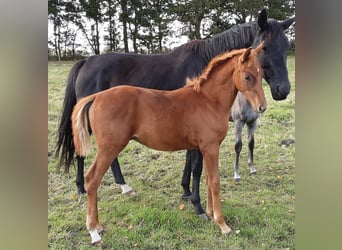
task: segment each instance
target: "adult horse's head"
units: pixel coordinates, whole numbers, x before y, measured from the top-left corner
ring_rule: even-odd
[[[266,11],[262,10],[259,15],[257,22],[260,29],[259,30],[256,35],[252,46],[255,47],[260,44],[261,41],[266,41],[262,52],[259,58],[260,63],[264,71],[264,78],[270,86],[272,94],[273,100],[282,100],[286,98],[290,91],[290,85],[286,63],[289,46],[289,42],[284,32],[294,21],[294,17],[281,21],[277,21],[273,19],[268,19]]]

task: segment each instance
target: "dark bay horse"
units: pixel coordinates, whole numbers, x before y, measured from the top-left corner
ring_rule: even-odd
[[[222,214],[220,196],[220,180],[218,168],[220,145],[226,136],[228,129],[228,116],[238,91],[242,92],[253,106],[254,111],[260,113],[266,110],[266,101],[262,85],[263,72],[258,57],[263,47],[263,43],[255,49],[251,48],[231,51],[214,58],[199,77],[188,81],[187,85],[179,89],[171,91],[156,90],[130,86],[117,86],[84,98],[77,103],[72,114],[72,128],[74,136],[74,144],[78,155],[85,156],[91,151],[91,145],[89,129],[91,129],[97,145],[97,153],[86,175],[87,201],[87,217],[86,224],[93,244],[101,241],[100,233],[103,229],[98,220],[97,195],[98,188],[105,173],[114,159],[123,150],[130,140],[135,140],[144,145],[156,150],[171,151],[190,149],[199,149],[203,156],[205,164],[207,189],[207,213],[218,226],[223,234],[228,234],[232,231],[226,223]]]
[[[262,10],[259,15],[257,21],[235,26],[228,30],[209,39],[192,41],[181,46],[166,54],[150,55],[111,53],[89,57],[74,64],[69,74],[66,89],[61,119],[58,131],[58,138],[56,146],[56,153],[60,158],[59,167],[64,166],[67,172],[74,157],[75,151],[70,119],[73,108],[78,99],[109,88],[115,86],[125,84],[163,90],[172,90],[177,89],[185,85],[185,78],[198,76],[213,57],[226,51],[253,46],[268,38],[264,48],[259,58],[261,65],[264,70],[264,77],[269,84],[274,100],[281,100],[286,98],[290,90],[290,85],[287,74],[286,59],[289,43],[284,32],[294,21],[294,17],[280,22],[273,19],[268,19],[266,11]],[[184,197],[190,197],[194,205],[197,214],[205,214],[200,202],[199,189],[199,183],[202,171],[202,156],[199,150],[188,150],[182,183],[184,190]],[[118,160],[116,157],[111,166],[117,184],[121,185],[124,194],[132,189],[126,184],[121,172]],[[77,171],[76,184],[80,193],[85,193],[84,184],[84,158],[77,156]],[[193,180],[192,193],[189,188],[191,172],[193,173]]]
[[[256,174],[256,170],[254,166],[254,155],[253,157],[254,149],[254,134],[257,124],[257,119],[259,118],[259,114],[253,110],[252,105],[248,101],[246,97],[239,91],[231,109],[229,117],[230,121],[234,122],[235,126],[235,154],[234,173],[234,177],[235,181],[240,181],[239,168],[239,161],[240,153],[242,149],[242,130],[245,124],[247,125],[248,147],[248,163],[250,170],[250,174]]]

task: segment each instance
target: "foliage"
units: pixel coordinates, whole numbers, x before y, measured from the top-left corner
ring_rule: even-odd
[[[295,9],[295,1],[279,0],[265,1],[257,0],[247,1],[235,0],[231,1],[219,0],[208,1],[202,0],[184,0],[178,1],[166,0],[53,0],[48,0],[48,18],[53,30],[53,34],[48,40],[49,52],[61,59],[68,56],[76,56],[79,50],[86,50],[75,42],[82,35],[86,40],[93,54],[98,54],[102,51],[132,51],[142,53],[154,53],[169,50],[166,45],[170,36],[178,37],[184,35],[191,39],[199,39],[212,36],[230,28],[233,24],[247,22],[255,19],[262,8],[267,8],[269,17],[281,20],[293,16]],[[174,28],[176,20],[181,27],[177,29]],[[103,39],[105,44],[100,44]]]
[[[106,173],[99,190],[99,218],[105,229],[102,244],[95,249],[294,249],[295,188],[295,144],[285,146],[280,143],[285,139],[295,139],[295,65],[294,54],[288,57],[288,70],[292,88],[287,100],[277,102],[272,100],[270,90],[265,82],[264,87],[269,107],[261,117],[255,135],[255,160],[257,176],[249,176],[248,164],[246,129],[243,133],[243,145],[240,164],[241,183],[235,183],[233,179],[234,147],[233,123],[221,147],[220,156],[220,169],[222,210],[227,223],[234,229],[234,235],[222,236],[218,228],[214,223],[205,221],[195,215],[192,204],[181,200],[182,189],[180,183],[185,157],[185,151],[171,153],[151,150],[133,141],[129,143],[119,158],[126,181],[138,192],[135,196],[123,196],[119,187],[115,184],[110,170]],[[48,247],[52,249],[94,249],[90,244],[90,237],[85,227],[86,197],[76,195],[75,171],[72,167],[69,174],[56,173],[57,159],[50,155],[48,162]],[[52,153],[56,137],[58,121],[64,96],[66,78],[73,62],[49,62],[48,143],[48,150]],[[205,208],[206,198],[205,172],[203,172],[200,191],[203,205]],[[86,159],[86,166],[90,166],[94,153]]]

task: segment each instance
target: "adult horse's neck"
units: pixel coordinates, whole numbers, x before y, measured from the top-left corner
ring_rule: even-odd
[[[243,24],[235,25],[232,28],[213,37],[205,40],[202,40],[197,44],[198,48],[196,52],[201,56],[208,62],[214,57],[227,51],[235,49],[240,49],[250,47],[253,43],[255,36],[259,29],[258,25],[255,21],[247,23]]]

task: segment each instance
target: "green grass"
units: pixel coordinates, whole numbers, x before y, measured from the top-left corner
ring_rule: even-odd
[[[284,139],[295,139],[295,58],[291,54],[288,59],[288,69],[292,88],[287,100],[277,102],[273,100],[268,86],[264,84],[265,93],[268,101],[268,109],[261,117],[255,136],[255,160],[257,176],[250,176],[247,164],[246,130],[244,130],[243,147],[240,163],[241,182],[237,184],[233,181],[234,139],[232,122],[227,136],[221,147],[220,156],[220,165],[222,211],[228,224],[236,232],[229,236],[222,236],[219,229],[214,223],[205,221],[195,215],[192,204],[181,200],[182,189],[180,184],[185,158],[185,151],[169,153],[151,150],[133,141],[121,153],[119,158],[126,181],[136,190],[137,195],[131,197],[123,196],[119,187],[115,185],[110,170],[106,173],[98,193],[99,220],[105,229],[101,245],[93,247],[90,243],[90,237],[85,227],[86,205],[86,196],[77,196],[75,182],[75,168],[71,167],[70,174],[56,173],[57,158],[49,157],[48,168],[48,247],[54,249],[203,249],[294,249],[295,185],[295,143],[285,148],[279,144]],[[66,78],[73,62],[49,62],[49,100],[48,151],[53,151],[60,112],[64,96]],[[201,186],[202,206],[206,205],[206,186],[203,176]],[[86,159],[86,166],[90,166],[94,153]],[[185,204],[184,209],[179,209],[181,204]]]

